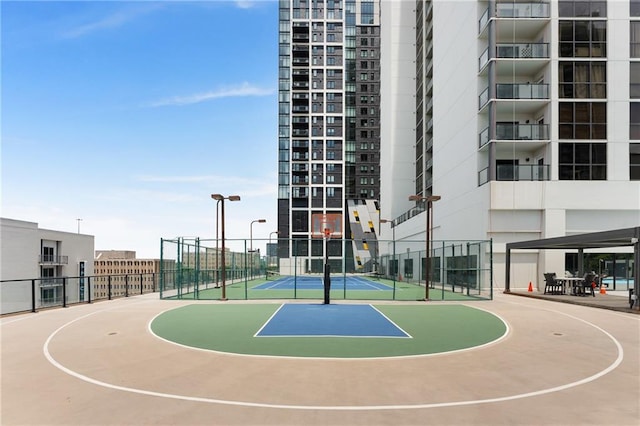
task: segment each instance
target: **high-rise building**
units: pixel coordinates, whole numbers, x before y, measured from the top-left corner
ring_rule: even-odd
[[[278,220],[280,268],[309,272],[322,272],[326,255],[334,271],[341,270],[345,257],[348,270],[371,268],[374,244],[362,244],[364,238],[375,240],[380,182],[380,17],[379,0],[280,0],[279,19],[279,91]],[[354,237],[361,244],[344,247],[338,240],[325,243],[317,237],[320,215],[329,215],[341,222],[343,235]]]
[[[631,227],[640,224],[640,1],[565,0],[551,1],[381,1],[381,150],[384,160],[381,176],[380,212],[383,218],[393,220],[396,239],[425,236],[424,203],[407,200],[410,195],[442,197],[433,204],[433,236],[435,240],[493,240],[494,284],[503,285],[506,243]],[[512,256],[511,282],[524,287],[531,281],[542,281],[544,272],[577,271],[577,252],[530,250]],[[610,260],[608,274],[630,274],[632,258],[631,250],[603,250]],[[383,239],[391,239],[391,229],[385,226]]]

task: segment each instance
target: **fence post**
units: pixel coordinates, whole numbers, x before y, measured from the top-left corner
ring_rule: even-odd
[[[129,297],[129,286],[128,275],[125,275],[125,297]]]
[[[141,272],[140,277],[140,293],[142,296],[143,292],[143,275]]]
[[[88,298],[87,303],[90,304],[91,302],[91,276],[87,277],[87,292]]]
[[[111,300],[112,298],[112,288],[111,279],[111,275],[108,275],[108,300]]]
[[[62,288],[63,294],[62,296],[63,300],[63,307],[66,307],[66,277],[64,277],[62,278],[63,290]]]
[[[35,283],[36,279],[32,279],[32,302],[32,312],[35,313],[36,311],[36,300]]]

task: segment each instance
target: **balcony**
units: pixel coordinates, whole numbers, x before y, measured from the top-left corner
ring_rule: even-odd
[[[503,83],[497,83],[495,98],[490,98],[488,88],[483,91],[479,96],[479,109],[481,110],[490,102],[497,102],[496,107],[496,112],[501,113],[516,113],[520,114],[527,113],[532,113],[539,110],[549,102],[549,84]]]
[[[550,165],[496,165],[496,180],[501,181],[539,181],[550,180]]]
[[[56,255],[39,255],[39,264],[42,265],[67,265],[68,263],[68,256]]]
[[[549,43],[503,43],[496,46],[496,50],[492,56],[488,48],[483,52],[479,58],[479,72],[482,74],[486,73],[486,67],[490,60],[494,60],[497,74],[499,76],[509,76],[513,75],[526,76],[532,76],[538,74],[542,68],[549,63]]]
[[[550,181],[550,165],[546,164],[540,165],[521,165],[515,164],[517,165],[496,165],[496,181]],[[485,168],[478,172],[478,185],[481,186],[489,181],[489,168]]]
[[[500,2],[496,4],[496,12],[495,16],[498,18],[550,18],[550,4],[547,2],[525,3],[516,3]]]
[[[480,36],[486,36],[486,30],[493,20],[496,26],[496,33],[499,40],[531,39],[543,29],[550,20],[550,2],[544,0],[543,2],[529,3],[502,2],[496,3],[494,12],[490,13],[488,7],[483,13],[478,21],[479,25],[478,31]]]
[[[496,133],[495,138],[489,140],[489,127],[485,128],[479,135],[479,147],[481,148],[489,142],[496,141],[540,141],[544,142],[549,141],[549,125],[545,124],[518,124],[496,123]]]
[[[549,99],[549,84],[521,84],[517,83],[515,84],[510,83],[506,84],[502,83],[498,83],[496,86],[496,99]]]

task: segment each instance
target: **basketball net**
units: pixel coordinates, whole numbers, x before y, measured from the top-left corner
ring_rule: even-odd
[[[331,238],[331,229],[329,228],[324,228],[324,236],[327,240]]]

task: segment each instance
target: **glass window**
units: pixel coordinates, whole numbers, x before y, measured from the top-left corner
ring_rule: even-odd
[[[606,139],[607,124],[606,117],[606,102],[559,102],[559,135],[560,139]]]
[[[589,62],[585,61],[577,62],[561,61],[559,64],[559,96],[562,98],[606,98],[606,62]]]
[[[630,21],[630,57],[635,58],[640,58],[640,21]]]
[[[606,180],[606,143],[559,143],[559,176],[560,180]]]
[[[640,140],[640,102],[630,102],[630,139],[635,140]]]
[[[640,143],[629,143],[629,153],[630,175],[630,180],[640,180]]]
[[[607,17],[607,5],[605,0],[581,0],[577,1],[571,0],[559,0],[558,5],[559,17]]]
[[[576,20],[574,21],[560,21],[559,25],[560,39],[560,57],[606,57],[606,22],[599,20]]]
[[[630,98],[635,99],[640,99],[640,62],[630,62]]]
[[[636,17],[640,16],[640,0],[630,0],[630,16],[636,16]]]

